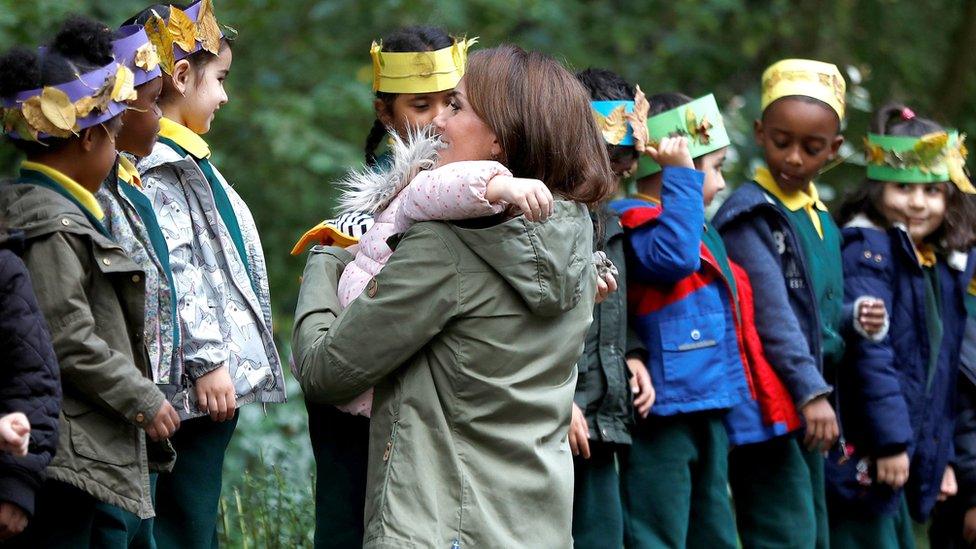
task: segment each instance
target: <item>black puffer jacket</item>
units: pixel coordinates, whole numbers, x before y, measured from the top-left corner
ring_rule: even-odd
[[[33,515],[35,492],[43,478],[43,473],[56,451],[58,440],[58,420],[61,404],[61,389],[58,365],[47,326],[38,306],[26,267],[18,256],[23,246],[22,233],[0,231],[0,415],[21,411],[28,417],[31,427],[29,454],[25,457],[16,457],[0,452],[0,500],[15,503],[29,515]]]

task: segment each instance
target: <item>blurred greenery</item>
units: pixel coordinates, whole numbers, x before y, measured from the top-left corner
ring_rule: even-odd
[[[764,67],[779,58],[797,56],[827,60],[841,65],[849,81],[848,161],[823,176],[826,199],[861,179],[857,150],[874,105],[892,99],[906,101],[920,113],[973,134],[976,127],[976,0],[839,0],[832,2],[796,2],[788,0],[703,0],[692,2],[489,0],[438,2],[427,0],[215,0],[218,19],[240,30],[228,91],[231,101],[219,114],[208,140],[215,146],[215,160],[253,209],[267,253],[280,351],[287,358],[291,322],[303,260],[287,254],[302,231],[330,213],[333,193],[329,182],[362,160],[362,144],[373,120],[368,44],[401,24],[438,24],[454,33],[480,37],[480,48],[508,41],[554,55],[575,70],[592,66],[614,69],[650,93],[678,90],[696,96],[713,91],[725,108],[735,150],[727,175],[730,182],[741,181],[759,154],[751,140],[751,124],[758,114],[759,78]],[[293,384],[291,403],[264,411],[254,406],[245,409],[226,466],[226,497],[260,497],[249,487],[259,480],[269,486],[283,478],[305,496],[301,502],[276,501],[278,511],[294,505],[310,514],[312,460],[300,392]],[[36,44],[49,35],[63,16],[73,12],[88,14],[114,26],[146,5],[143,0],[0,0],[0,50],[16,44]],[[0,175],[14,172],[15,155],[8,146],[0,149]],[[243,538],[225,533],[225,540],[237,546]],[[282,540],[298,543],[282,530]]]

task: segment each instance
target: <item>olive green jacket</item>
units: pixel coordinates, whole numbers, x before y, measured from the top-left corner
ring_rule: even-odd
[[[158,470],[170,468],[175,457],[171,444],[148,444],[142,427],[151,422],[165,398],[148,376],[146,350],[142,340],[145,303],[143,273],[114,242],[96,230],[77,205],[56,192],[33,184],[1,184],[0,189],[0,209],[9,225],[25,231],[26,250],[22,257],[29,270],[39,305],[49,326],[61,373],[63,400],[57,453],[47,471],[48,477],[76,486],[98,499],[146,518],[154,515],[149,490],[149,456]]]
[[[340,314],[335,285],[350,255],[342,249],[318,247],[310,253],[299,298],[293,346],[300,381],[308,399],[333,403],[345,402],[376,385],[371,426],[364,547],[461,547],[571,547],[573,466],[567,440],[577,367],[593,308],[595,273],[592,264],[592,224],[584,207],[558,200],[555,215],[542,225],[517,218],[482,228],[439,222],[415,224],[395,246],[395,253],[359,298]]]

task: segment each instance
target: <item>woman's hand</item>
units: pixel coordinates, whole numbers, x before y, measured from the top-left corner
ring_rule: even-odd
[[[587,424],[583,412],[575,402],[572,405],[572,416],[569,434],[569,443],[573,456],[581,456],[585,459],[589,459],[591,455],[588,442],[589,432]]]
[[[154,441],[160,441],[170,438],[176,431],[179,427],[181,422],[178,414],[170,402],[164,400],[162,405],[150,424],[145,427],[146,434]]]
[[[618,289],[616,279],[613,274],[609,272],[605,272],[602,276],[598,273],[597,280],[597,292],[595,298],[595,303],[599,304],[606,300],[607,297]]]
[[[909,458],[907,452],[903,452],[893,456],[878,458],[876,462],[878,482],[890,486],[892,489],[897,490],[904,486],[908,479],[909,473]]]
[[[490,203],[504,202],[518,207],[529,221],[542,222],[548,219],[554,211],[554,200],[551,192],[542,181],[535,179],[519,178],[503,175],[496,175],[487,183],[485,198]]]
[[[939,495],[937,499],[941,502],[944,501],[958,493],[958,486],[954,470],[951,465],[947,465],[941,482]]]
[[[22,457],[27,455],[30,437],[31,427],[28,419],[23,413],[15,412],[3,416],[0,420],[0,450],[13,455]]]
[[[202,411],[209,414],[213,421],[222,422],[233,418],[236,410],[236,397],[235,388],[229,374],[229,367],[225,364],[195,380],[195,389],[198,402],[198,408]]]
[[[642,418],[646,418],[656,398],[656,393],[649,373],[643,361],[637,357],[626,358],[626,364],[631,375],[629,382],[634,398],[634,407]]]
[[[668,166],[675,167],[695,168],[694,163],[689,151],[687,138],[680,136],[674,137],[666,137],[661,140],[657,147],[647,146],[645,153],[649,156],[659,165],[663,168]]]
[[[822,396],[814,399],[801,408],[801,412],[806,424],[806,432],[804,440],[804,444],[809,451],[825,451],[833,445],[839,436],[839,428],[835,413],[826,396]]]

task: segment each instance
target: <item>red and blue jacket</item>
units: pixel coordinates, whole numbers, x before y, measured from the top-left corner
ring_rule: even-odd
[[[662,202],[660,206],[646,200],[630,198],[612,202],[611,207],[619,213],[626,233],[625,250],[628,273],[628,313],[632,327],[648,351],[647,367],[657,394],[651,415],[668,416],[710,410],[728,409],[751,399],[750,380],[743,365],[737,329],[738,316],[731,287],[714,255],[702,242],[705,225],[702,189],[704,174],[693,169],[666,167],[663,172]]]

